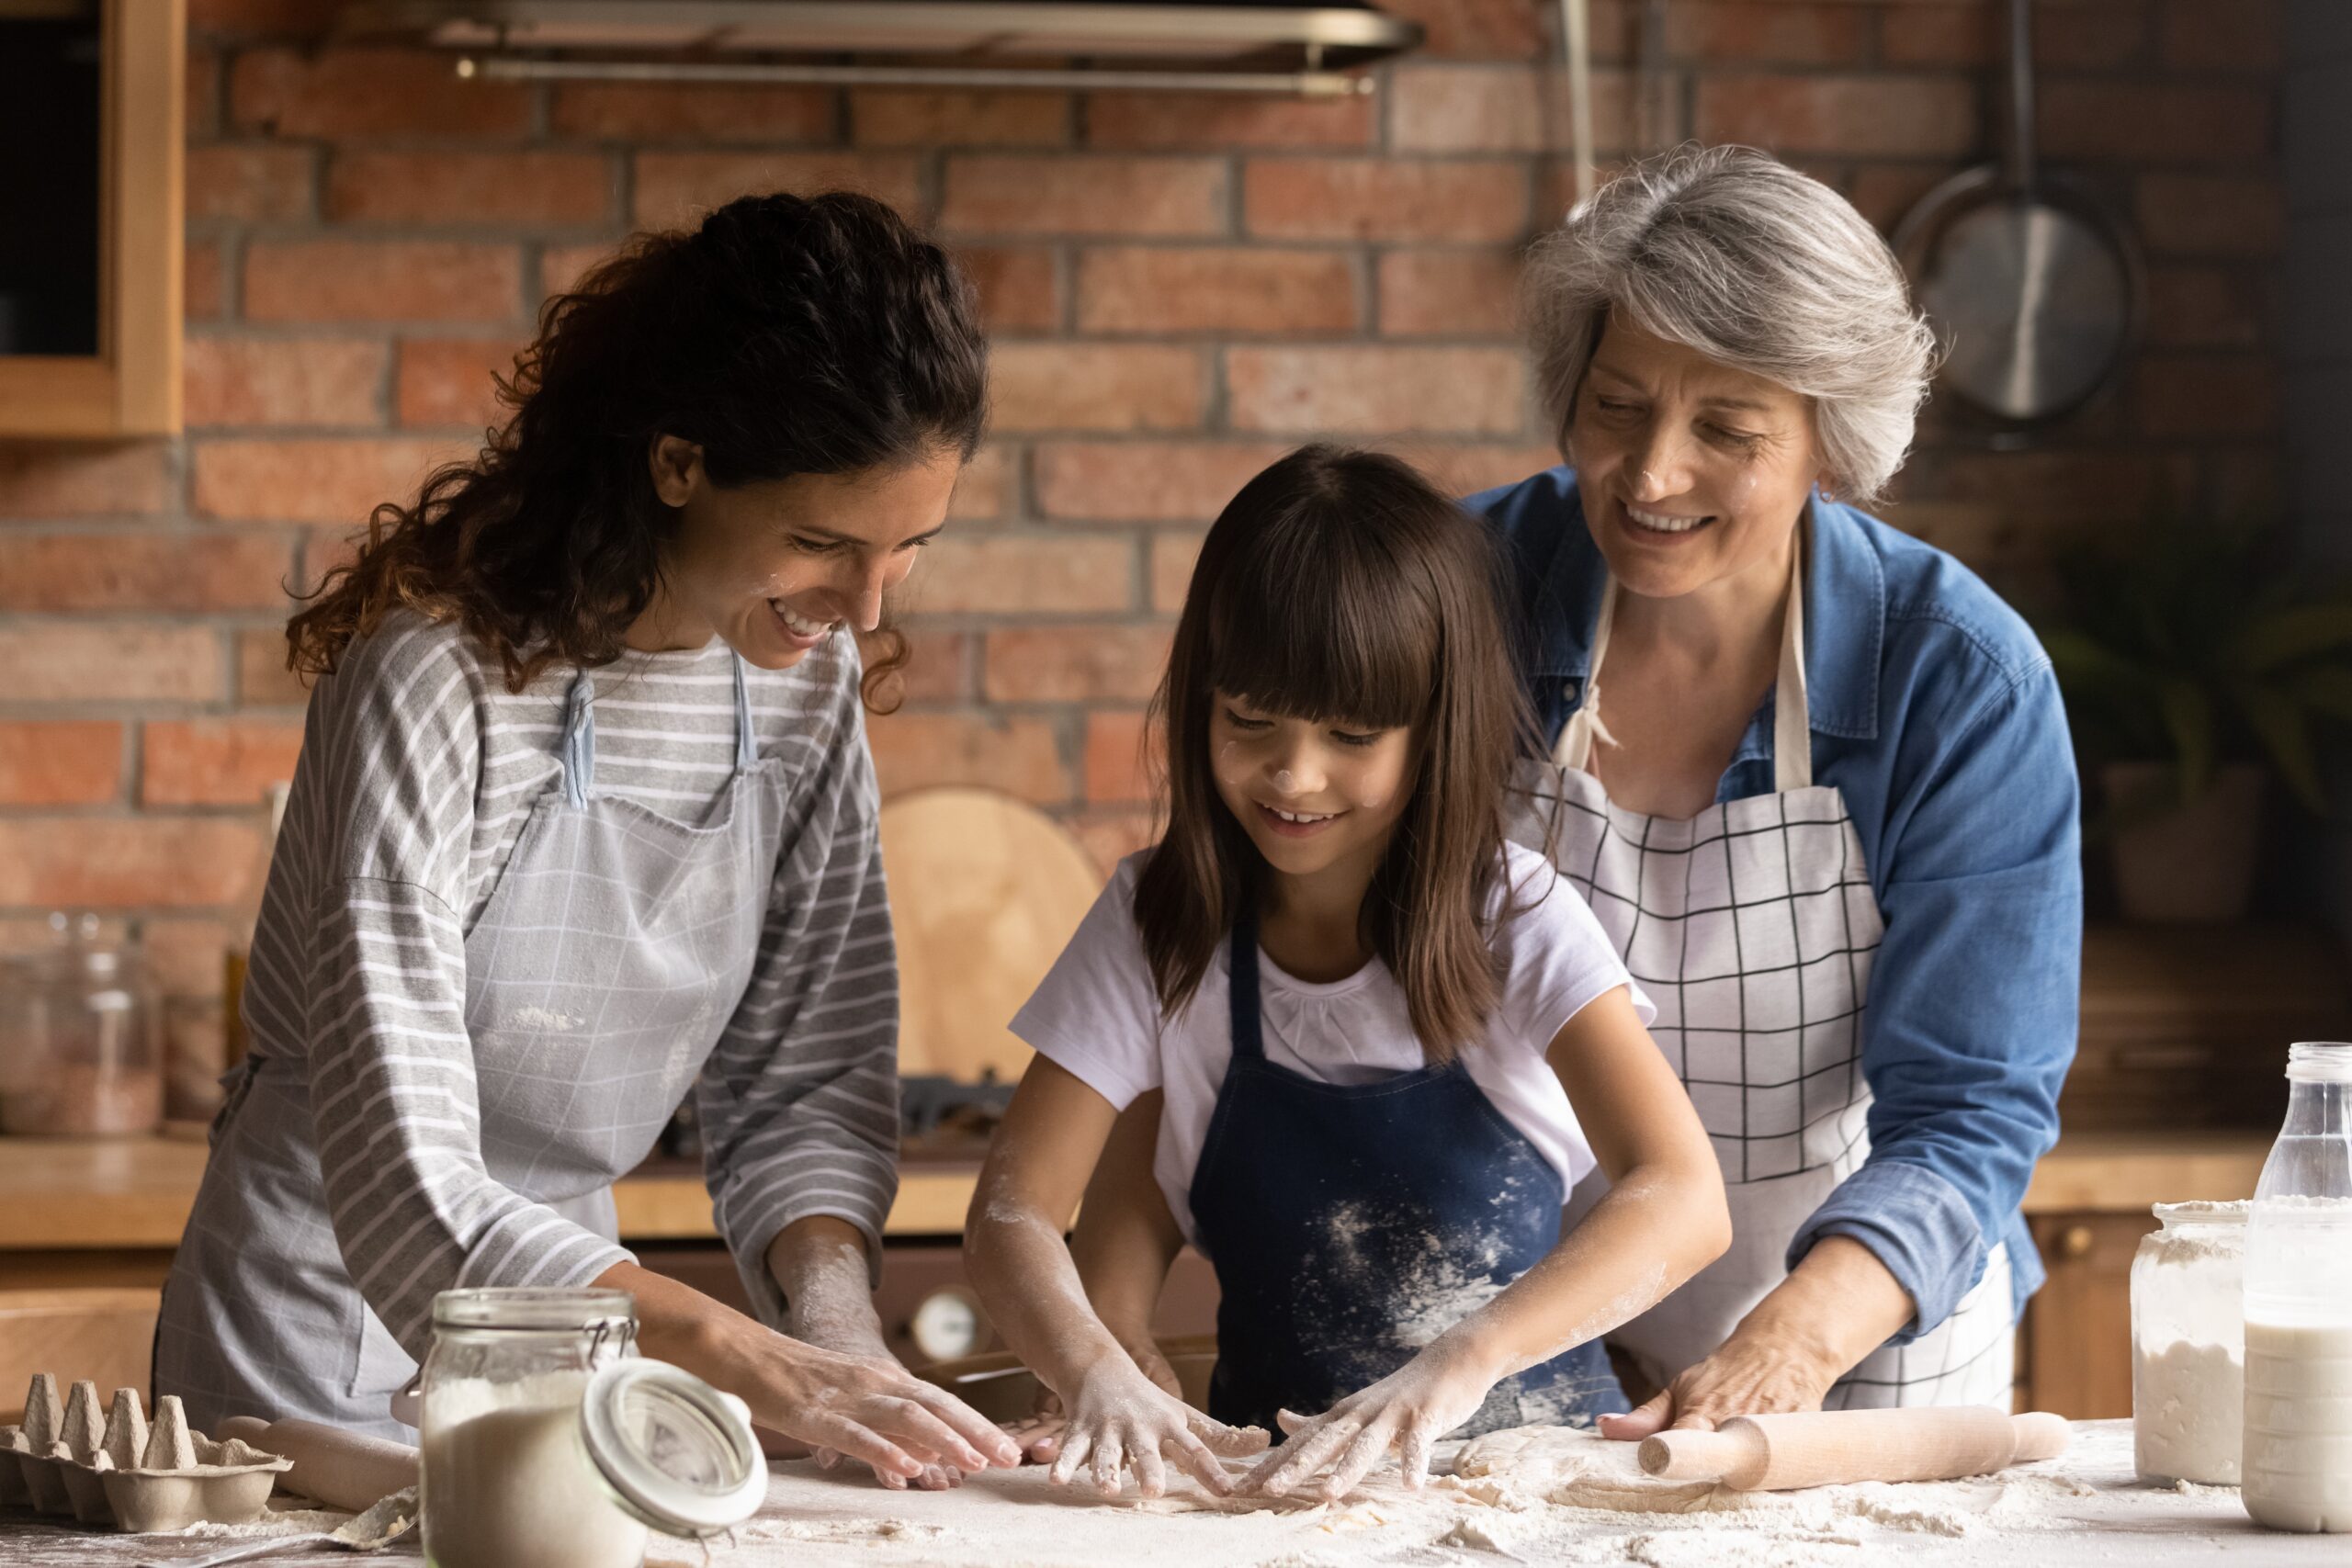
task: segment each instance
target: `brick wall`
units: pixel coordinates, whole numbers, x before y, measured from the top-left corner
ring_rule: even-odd
[[[461,85],[435,54],[309,48],[326,0],[191,0],[186,437],[116,447],[0,446],[0,940],[27,941],[49,906],[91,906],[145,926],[196,1043],[214,1025],[221,913],[255,847],[255,800],[296,752],[303,694],[279,670],[283,582],[309,583],[357,518],[477,438],[490,388],[542,299],[634,225],[672,223],[743,189],[856,183],[940,225],[978,276],[997,343],[997,430],[905,604],[918,649],[904,711],[873,728],[886,788],[975,780],[1055,808],[1108,861],[1147,831],[1134,744],[1200,529],[1243,479],[1290,443],[1322,433],[1391,444],[1464,487],[1518,477],[1549,460],[1510,327],[1515,248],[1565,207],[1564,122],[1540,0],[1402,0],[1431,31],[1427,50],[1383,71],[1377,98],[1329,105],[1181,96]],[[2045,152],[2086,168],[2150,240],[2153,316],[2147,350],[2123,392],[2045,451],[1995,456],[1930,432],[1892,516],[1998,572],[2029,564],[2058,530],[2129,518],[2163,487],[2216,502],[2267,498],[2277,487],[2278,26],[2274,0],[2047,0],[2041,9]],[[1759,142],[1836,184],[1884,224],[1942,175],[1982,156],[1997,10],[1984,0],[1674,0],[1658,50],[1644,51],[1630,0],[1595,0],[1599,133],[1611,155],[1689,137]]]

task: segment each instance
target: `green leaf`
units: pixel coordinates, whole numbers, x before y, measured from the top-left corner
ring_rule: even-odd
[[[2165,725],[2173,740],[2179,760],[2181,804],[2193,804],[2209,788],[2215,765],[2215,717],[2211,697],[2204,688],[2191,681],[2177,679],[2165,682],[2161,694]]]
[[[2251,673],[2265,673],[2316,655],[2352,647],[2352,601],[2301,604],[2275,611],[2249,625],[2235,641],[2234,652],[2238,665]]]
[[[2316,816],[2326,816],[2325,797],[2308,724],[2300,707],[2291,699],[2269,689],[2241,682],[2233,691],[2244,717],[2264,745],[2280,775],[2300,800]]]

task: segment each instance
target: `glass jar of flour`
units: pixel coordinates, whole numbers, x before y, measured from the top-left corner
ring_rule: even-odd
[[[677,1368],[634,1356],[635,1305],[628,1292],[605,1290],[478,1289],[442,1292],[435,1301],[435,1343],[423,1370],[421,1509],[426,1559],[433,1568],[640,1568],[650,1529],[690,1539],[718,1533],[750,1517],[765,1493],[766,1471],[742,1404]]]
[[[2239,1483],[2245,1355],[2243,1290],[2247,1201],[2157,1204],[2153,1208],[2160,1228],[2143,1238],[2132,1265],[2132,1393],[2136,1470],[2142,1481],[2164,1485],[2178,1482],[2234,1485]]]

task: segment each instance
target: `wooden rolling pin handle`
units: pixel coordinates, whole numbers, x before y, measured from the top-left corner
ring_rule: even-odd
[[[2033,1412],[2011,1417],[2014,1445],[2009,1463],[2023,1463],[2052,1459],[2063,1455],[2071,1445],[2072,1430],[2064,1417],[2048,1412]]]
[[[1668,1480],[1713,1481],[1737,1487],[1755,1483],[1734,1479],[1752,1473],[1759,1475],[1769,1458],[1769,1449],[1760,1433],[1751,1426],[1732,1426],[1715,1430],[1677,1430],[1657,1434],[1642,1440],[1635,1455],[1644,1472]]]
[[[253,1417],[233,1417],[222,1422],[214,1435],[220,1438],[237,1438],[256,1448],[294,1461],[294,1466],[279,1479],[282,1488],[338,1508],[362,1512],[381,1499],[418,1483],[418,1450],[407,1446],[294,1417],[268,1423]]]

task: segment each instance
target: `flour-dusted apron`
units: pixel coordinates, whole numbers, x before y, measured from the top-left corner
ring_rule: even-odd
[[[1208,1412],[1221,1421],[1275,1430],[1278,1409],[1311,1416],[1397,1370],[1442,1332],[1489,1301],[1552,1249],[1561,1231],[1562,1178],[1487,1100],[1459,1059],[1363,1084],[1328,1084],[1268,1060],[1262,1043],[1255,913],[1246,910],[1229,938],[1231,1055],[1189,1191],[1197,1234],[1219,1280],[1218,1354],[1209,1386]],[[1600,1341],[1589,1340],[1498,1382],[1453,1435],[1466,1437],[1521,1425],[1569,1423],[1626,1407]]]
[[[1871,964],[1884,927],[1841,792],[1813,782],[1804,650],[1802,534],[1787,600],[1774,702],[1775,794],[1716,804],[1686,821],[1646,816],[1614,807],[1590,768],[1594,742],[1605,733],[1598,698],[1618,587],[1604,591],[1582,705],[1567,719],[1551,759],[1523,764],[1510,836],[1544,852],[1586,897],[1631,972],[1659,1010],[1651,1032],[1690,1092],[1721,1162],[1735,1232],[1729,1251],[1668,1298],[1611,1335],[1659,1383],[1715,1350],[1752,1307],[1785,1277],[1785,1251],[1797,1230],[1867,1156],[1870,1090],[1860,1067],[1861,1026]],[[1946,1321],[1909,1345],[1877,1349],[1832,1387],[1825,1408],[1990,1403],[2007,1407],[2012,1379],[2013,1315],[2007,1249],[1995,1247],[1983,1277]],[[1571,1194],[1570,1219],[1580,1217],[1608,1189],[1597,1172]]]
[[[594,682],[583,671],[570,686],[560,745],[564,781],[536,802],[489,902],[466,936],[466,1021],[471,1043],[483,1166],[492,1179],[610,1239],[616,1231],[610,1183],[642,1161],[718,1042],[752,977],[790,792],[779,760],[758,756],[743,663],[735,658],[735,770],[698,822],[681,822],[594,789]],[[391,1437],[407,1435],[388,1415],[390,1396],[408,1382],[415,1365],[363,1301],[328,1220],[303,1063],[254,1058],[238,1077],[214,1132],[215,1151],[163,1310],[174,1331],[158,1336],[158,1389],[188,1391],[190,1423],[203,1428],[230,1414],[296,1415]]]

